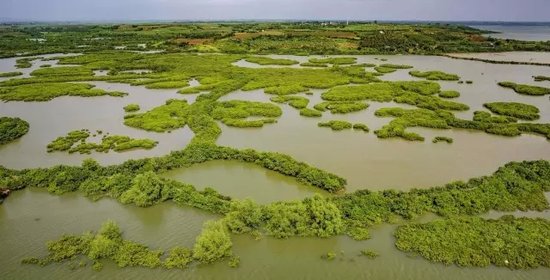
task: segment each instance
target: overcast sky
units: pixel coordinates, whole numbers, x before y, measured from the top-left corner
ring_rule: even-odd
[[[377,20],[469,20],[492,21],[550,21],[550,0],[0,0],[0,18],[16,20],[75,21],[167,20],[215,20],[238,19],[322,19]]]

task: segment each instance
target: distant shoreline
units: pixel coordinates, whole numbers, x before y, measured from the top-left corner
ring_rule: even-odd
[[[115,19],[111,20],[69,20],[65,21],[61,20],[57,21],[43,20],[21,19],[0,18],[0,25],[5,24],[91,24],[117,24],[130,23],[134,24],[153,23],[202,23],[207,22],[220,23],[275,22],[347,22],[347,19],[229,19],[209,20],[187,19],[167,19],[119,20]],[[424,24],[453,24],[469,26],[473,25],[480,26],[489,26],[493,25],[504,26],[550,26],[550,21],[542,21],[544,22],[532,21],[462,21],[430,20],[380,20],[373,19],[369,20],[349,20],[350,23],[367,23],[372,22],[392,24],[413,24],[417,23]]]

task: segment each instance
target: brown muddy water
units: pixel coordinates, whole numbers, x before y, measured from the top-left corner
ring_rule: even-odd
[[[97,230],[102,222],[112,218],[119,224],[126,238],[162,249],[177,246],[191,247],[204,222],[219,217],[205,212],[168,203],[146,208],[123,205],[111,199],[104,199],[94,202],[78,194],[55,196],[35,188],[13,193],[0,207],[0,279],[300,279],[549,279],[550,270],[545,268],[519,271],[493,267],[481,268],[462,268],[431,263],[419,257],[406,255],[395,249],[393,235],[396,225],[380,225],[371,231],[372,239],[358,242],[344,236],[325,239],[311,238],[292,238],[285,240],[266,238],[256,240],[246,235],[233,237],[234,253],[241,257],[241,266],[236,269],[229,268],[226,262],[191,267],[186,270],[174,270],[131,268],[120,269],[108,262],[102,271],[94,272],[90,266],[72,271],[67,265],[25,266],[20,264],[21,258],[46,254],[45,242],[66,233],[78,234],[88,230]],[[343,115],[332,115],[327,111],[320,119],[300,117],[297,110],[287,105],[281,105],[284,113],[277,123],[258,129],[231,128],[221,124],[223,132],[217,143],[233,147],[282,152],[348,179],[348,191],[364,188],[376,190],[393,187],[404,190],[414,187],[429,187],[457,180],[490,174],[506,162],[517,160],[550,159],[550,142],[543,137],[530,135],[511,138],[489,135],[482,132],[458,130],[411,129],[426,137],[426,142],[408,142],[400,139],[382,140],[376,138],[372,131],[386,124],[390,119],[374,117],[377,108],[396,106],[407,107],[399,104],[370,102],[370,107],[364,111]],[[152,133],[123,126],[123,106],[137,102],[144,111],[162,104],[169,98],[187,99],[191,103],[197,95],[178,95],[175,90],[152,90],[128,85],[94,82],[100,88],[125,91],[130,94],[122,98],[110,97],[60,97],[48,102],[18,102],[0,103],[0,115],[21,117],[32,125],[29,133],[17,141],[0,147],[0,165],[12,168],[44,167],[59,164],[77,165],[85,158],[91,157],[103,164],[117,164],[129,159],[163,155],[184,148],[194,135],[187,127],[168,133]],[[541,122],[550,122],[550,103],[547,97],[522,96],[496,85],[497,81],[509,80],[524,83],[550,86],[550,82],[536,83],[531,80],[533,75],[550,75],[550,67],[491,64],[438,57],[412,56],[360,56],[358,62],[384,63],[374,58],[388,58],[387,63],[409,64],[420,70],[439,70],[460,75],[463,80],[473,80],[473,85],[441,82],[443,89],[459,90],[462,96],[455,100],[469,105],[472,110],[456,115],[471,119],[474,110],[480,109],[485,101],[516,101],[536,105],[541,111]],[[302,185],[292,178],[248,164],[230,161],[216,161],[172,171],[163,175],[192,184],[199,188],[210,187],[236,198],[251,198],[261,203],[283,200],[300,199],[320,191]],[[160,144],[152,150],[138,150],[120,153],[82,155],[61,153],[46,153],[46,145],[52,140],[73,130],[82,128],[157,140]],[[334,132],[329,129],[317,127],[318,121],[339,119],[368,124],[370,133],[351,131]],[[269,102],[269,96],[258,90],[248,92],[238,91],[223,97],[223,100],[237,99]],[[381,77],[386,80],[415,80],[404,69]],[[449,136],[455,139],[453,144],[433,144],[430,139],[435,136]],[[364,248],[381,253],[379,258],[372,260],[358,255]],[[0,71],[13,71],[14,59],[0,60]],[[321,102],[320,95],[324,90],[313,90],[309,107]],[[538,213],[514,213],[519,216],[550,217],[546,211]],[[336,251],[337,257],[332,261],[321,260],[320,255]],[[276,56],[305,61],[306,57]],[[497,217],[503,213],[491,212],[485,217]],[[47,63],[36,60],[33,64]]]

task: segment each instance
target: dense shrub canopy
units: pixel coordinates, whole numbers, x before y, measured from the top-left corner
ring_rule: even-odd
[[[29,130],[29,123],[19,118],[0,117],[0,145],[2,145],[24,136]]]

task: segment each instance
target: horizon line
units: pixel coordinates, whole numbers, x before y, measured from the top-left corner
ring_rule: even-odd
[[[371,23],[375,22],[384,23],[474,23],[484,25],[493,23],[506,24],[550,24],[550,21],[528,21],[482,20],[412,20],[408,19],[398,20],[387,20],[367,19],[363,20],[349,19],[268,19],[123,19],[101,20],[41,20],[0,18],[0,24],[12,24],[47,23],[54,24],[94,24],[99,23],[108,24],[127,23],[131,22],[136,23],[152,23],[156,22],[179,23],[199,23],[218,22],[222,23],[241,22],[287,22],[291,23],[306,22],[340,22],[363,23]]]

